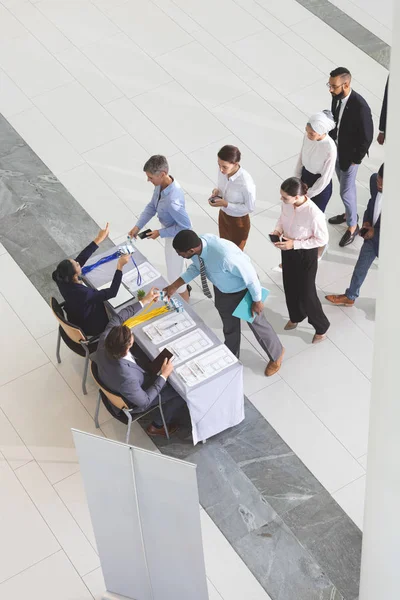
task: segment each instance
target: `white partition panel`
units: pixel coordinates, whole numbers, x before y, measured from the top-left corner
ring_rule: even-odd
[[[79,460],[107,591],[135,600],[208,600],[208,595],[202,545],[197,485],[195,465],[108,439],[72,429]]]

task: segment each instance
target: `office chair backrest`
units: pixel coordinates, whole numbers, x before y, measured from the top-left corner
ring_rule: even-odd
[[[98,373],[98,368],[96,363],[92,361],[91,364],[91,372],[94,379],[101,391],[112,404],[117,408],[121,410],[124,409],[129,409],[128,405],[127,405],[122,396],[114,393],[104,386],[104,384],[100,381]]]
[[[66,320],[62,308],[58,302],[54,297],[50,297],[50,305],[52,309],[54,315],[58,322],[61,327],[70,340],[74,342],[79,344],[80,341],[85,341],[88,339],[86,337],[79,327],[73,325]]]

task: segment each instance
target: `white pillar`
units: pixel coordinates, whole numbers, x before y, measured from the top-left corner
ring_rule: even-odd
[[[380,243],[379,276],[379,286],[377,298],[369,439],[361,576],[360,600],[400,600],[400,314],[400,175],[400,8],[398,0],[394,0],[394,20],[391,62],[388,123],[388,134],[385,145],[384,194]]]

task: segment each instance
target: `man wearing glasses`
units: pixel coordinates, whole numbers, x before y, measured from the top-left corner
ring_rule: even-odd
[[[356,179],[358,168],[368,151],[373,139],[373,122],[370,108],[365,99],[351,88],[351,73],[345,67],[338,67],[330,73],[329,82],[326,84],[332,96],[332,113],[337,126],[329,134],[337,144],[338,152],[336,166],[336,171],[340,185],[340,193],[346,212],[329,219],[329,223],[336,225],[347,222],[347,229],[338,244],[342,247],[351,244],[359,232],[357,209]]]

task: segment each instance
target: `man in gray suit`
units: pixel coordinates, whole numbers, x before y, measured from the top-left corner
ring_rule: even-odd
[[[174,389],[166,382],[173,369],[173,363],[166,359],[162,365],[160,374],[155,377],[140,366],[131,351],[134,341],[134,337],[129,328],[123,324],[126,320],[138,313],[143,307],[159,297],[159,291],[153,287],[142,300],[122,310],[111,318],[99,341],[95,360],[101,382],[112,391],[123,396],[130,408],[135,408],[137,413],[144,411],[150,407],[158,404],[158,395],[161,394],[162,402],[168,402],[163,411],[170,433],[176,432],[177,427],[170,424],[172,415],[184,402]],[[150,435],[166,435],[162,424],[161,415],[146,429]]]

